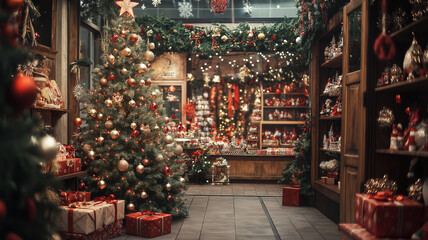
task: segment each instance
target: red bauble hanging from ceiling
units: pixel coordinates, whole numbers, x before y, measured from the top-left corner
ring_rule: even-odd
[[[228,6],[228,1],[226,0],[211,0],[211,8],[215,13],[219,14],[225,12]]]

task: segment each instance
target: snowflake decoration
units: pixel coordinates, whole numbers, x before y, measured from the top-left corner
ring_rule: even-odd
[[[73,92],[73,94],[77,101],[79,101],[83,98],[85,97],[86,93],[85,89],[79,84],[77,84],[74,89]]]
[[[188,18],[193,17],[192,8],[192,4],[189,2],[180,2],[178,3],[179,7],[179,16],[183,18]]]
[[[245,13],[248,13],[250,16],[252,13],[252,6],[249,0],[243,0],[243,6],[244,6],[243,8]]]
[[[142,4],[141,7],[142,10],[145,10],[146,8],[145,4]]]
[[[161,0],[152,0],[152,4],[155,8],[156,7],[161,4]]]

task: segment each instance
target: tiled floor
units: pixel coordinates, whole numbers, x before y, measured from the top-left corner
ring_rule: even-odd
[[[321,239],[334,240],[340,238],[337,225],[322,214],[317,209],[310,207],[288,207],[282,206],[282,185],[276,184],[245,184],[233,183],[227,186],[195,185],[191,185],[187,193],[187,199],[186,203],[189,209],[189,217],[172,221],[172,233],[156,238],[160,240],[195,240],[199,239],[208,240],[235,240],[259,239],[263,240],[278,239],[299,239],[316,240]],[[140,237],[125,235],[114,240],[130,240],[141,239]]]

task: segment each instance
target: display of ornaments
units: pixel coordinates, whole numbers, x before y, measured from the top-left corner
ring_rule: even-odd
[[[115,129],[111,131],[110,134],[111,138],[113,139],[117,139],[118,138],[120,134],[119,133],[116,129]]]
[[[137,164],[136,171],[137,173],[142,174],[144,171],[144,165],[140,164],[138,166]]]
[[[259,33],[257,37],[259,40],[264,40],[265,38],[265,34],[263,33]]]
[[[324,58],[325,62],[326,62],[341,54],[342,54],[343,48],[343,28],[342,26],[342,30],[339,36],[339,41],[337,42],[336,43],[335,36],[333,36],[331,41],[330,44],[325,47],[324,54]]]
[[[103,180],[99,180],[101,181],[98,181],[97,185],[100,190],[101,188],[101,190],[106,188],[106,182]]]
[[[96,109],[89,109],[88,112],[89,115],[94,118],[96,117],[97,111]]]
[[[122,158],[119,162],[117,167],[119,171],[123,171],[122,172],[127,170],[129,166],[129,164],[126,160]]]
[[[116,34],[112,34],[110,39],[114,42],[117,42],[119,38],[120,37]]]
[[[328,79],[327,83],[323,92],[323,94],[327,94],[330,96],[339,96],[342,92],[342,75],[339,75],[339,73],[337,71],[334,78],[328,78]]]

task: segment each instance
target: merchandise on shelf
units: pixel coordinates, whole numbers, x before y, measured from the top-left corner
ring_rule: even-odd
[[[341,116],[342,110],[342,94],[339,94],[337,98],[334,105],[333,106],[333,102],[330,98],[326,99],[325,103],[322,106],[322,108],[320,112],[320,115],[326,117],[331,116],[329,117],[337,116]]]
[[[210,111],[210,109],[208,97],[208,93],[204,93],[203,95],[199,95],[194,98],[193,102],[196,102],[196,107],[195,116],[192,120],[190,127],[187,133],[187,137],[193,139],[198,139],[202,143],[207,143],[211,142],[211,138],[210,133],[211,127],[215,124],[214,121],[213,115]]]
[[[324,134],[323,139],[323,149],[334,150],[340,151],[341,147],[341,138],[340,134],[334,132],[333,129],[333,124],[332,124],[328,133],[328,138],[326,134]]]
[[[322,161],[319,165],[320,168],[322,169],[326,176],[322,176],[321,178],[321,182],[327,184],[333,184],[338,180],[339,176],[339,169],[340,165],[338,160],[334,159],[327,161]]]
[[[274,133],[270,130],[265,130],[263,133],[262,140],[263,146],[280,146],[293,145],[295,140],[296,142],[300,136],[297,133],[295,128],[284,128],[283,131],[278,130],[280,129],[275,129]]]
[[[335,76],[332,80],[332,78],[328,78],[323,94],[327,94],[330,96],[338,96],[342,94],[342,75],[338,75],[340,74],[337,72],[336,72]]]
[[[342,26],[342,30],[339,36],[339,39],[337,43],[336,44],[335,36],[333,36],[331,41],[330,44],[325,47],[324,56],[324,58],[325,62],[326,62],[341,54],[343,50],[343,28]]]

